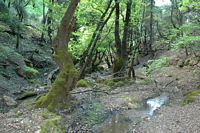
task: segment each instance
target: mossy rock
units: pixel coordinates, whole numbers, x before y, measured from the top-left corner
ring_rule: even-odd
[[[115,83],[113,79],[109,78],[105,80],[104,79],[103,84],[104,84],[111,87],[115,85]]]
[[[33,67],[33,65],[31,61],[27,59],[24,60],[27,66],[29,67]]]
[[[23,92],[21,96],[18,98],[16,99],[20,100],[23,100],[27,98],[32,97],[37,95],[37,93],[32,91],[27,91]]]
[[[60,116],[54,113],[47,111],[45,111],[41,114],[42,116],[45,120],[42,124],[41,126],[41,130],[40,133],[52,133],[50,132],[55,133],[65,133],[65,129],[63,124],[62,126],[63,120],[64,119]]]
[[[86,88],[90,86],[88,81],[83,79],[82,79],[78,81],[76,85],[78,87],[86,87]]]
[[[30,79],[31,78],[32,78],[39,74],[39,73],[36,69],[26,66],[22,68],[21,67],[17,67],[16,70],[16,72],[19,76]]]
[[[25,60],[23,56],[20,54],[16,52],[12,49],[6,46],[2,46],[0,43],[0,61],[4,61],[6,60],[10,62],[12,64],[18,65],[18,66],[22,67],[26,66],[25,62],[23,61]]]
[[[24,70],[23,68],[25,76],[29,78],[31,78],[37,75],[38,74],[40,73],[35,69],[27,66],[25,68],[24,66]]]
[[[126,79],[120,80],[115,80],[111,78],[107,78],[109,79],[104,80],[102,83],[110,87],[120,87],[125,85],[130,82],[129,81],[129,80],[125,78]]]
[[[12,54],[14,54],[14,50],[10,49],[9,47],[3,46],[0,44],[0,61],[4,60],[2,61],[4,61],[8,59],[11,55]]]
[[[200,95],[200,85],[199,85],[196,90],[194,90],[186,94],[185,98],[183,102],[183,105],[186,105],[195,101],[195,96]]]

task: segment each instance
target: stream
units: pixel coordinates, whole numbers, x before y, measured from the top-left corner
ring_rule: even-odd
[[[107,121],[104,124],[100,130],[101,133],[106,133],[110,132],[115,133],[122,133],[129,132],[138,124],[147,117],[149,119],[155,115],[155,111],[159,108],[166,104],[169,99],[168,95],[164,94],[162,94],[154,98],[150,98],[145,101],[145,104],[142,104],[143,107],[139,107],[143,109],[136,109],[124,111],[116,114]]]

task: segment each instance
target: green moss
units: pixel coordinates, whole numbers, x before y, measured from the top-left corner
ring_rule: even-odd
[[[19,100],[25,99],[29,97],[35,96],[38,95],[34,92],[30,91],[25,91],[25,93],[24,91],[22,95],[21,95],[19,99],[21,99]]]
[[[62,126],[63,118],[61,116],[54,114],[56,113],[47,112],[49,111],[45,111],[41,114],[42,116],[45,120],[42,124],[41,127],[41,132],[39,133],[52,133],[50,132],[55,133],[65,133],[65,129],[63,125]]]
[[[8,38],[12,40],[14,40],[14,39],[9,33],[5,32],[0,32],[0,36],[5,39],[9,39]],[[1,29],[0,28],[0,30],[1,30]]]
[[[101,103],[95,102],[94,104],[93,102],[92,108],[86,112],[85,117],[85,119],[88,123],[93,124],[101,123],[103,119],[104,116],[103,111],[103,105]]]
[[[99,82],[102,83],[110,87],[120,87],[130,83],[130,80],[128,78],[127,76],[127,78],[119,79],[116,80],[116,79],[109,78],[102,81]]]
[[[77,70],[76,70],[70,57],[70,56],[65,49],[56,49],[56,55],[54,55],[54,57],[61,70],[60,71],[60,72],[53,84],[51,89],[50,90],[46,95],[39,98],[36,102],[35,106],[38,107],[42,107],[46,108],[50,111],[54,111],[56,109],[61,109],[68,108],[70,104],[69,103],[69,93],[75,85],[76,83],[76,78],[78,74]]]
[[[118,57],[116,57],[113,64],[113,70],[114,76],[120,75],[115,73],[117,73],[121,71],[123,67],[123,62],[122,58]]]
[[[9,58],[10,56],[10,55],[14,54],[14,50],[13,50],[8,47],[0,45],[0,60],[5,60]]]
[[[87,80],[82,79],[78,81],[76,85],[78,87],[89,87],[89,84]]]
[[[199,85],[196,90],[194,90],[186,94],[185,98],[183,102],[183,105],[186,105],[195,101],[195,96],[199,95],[200,93],[200,85]]]
[[[113,79],[109,78],[105,80],[104,79],[103,84],[104,84],[111,87],[115,85],[115,81],[114,83]]]
[[[16,114],[17,117],[19,117],[23,115],[23,112],[19,111],[17,111]]]
[[[37,75],[38,74],[40,73],[35,69],[27,66],[26,65],[23,69],[23,70],[25,77],[30,78],[31,78]]]

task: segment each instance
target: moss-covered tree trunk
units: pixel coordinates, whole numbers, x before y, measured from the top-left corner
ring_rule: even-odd
[[[55,52],[54,59],[60,68],[60,72],[52,86],[52,87],[48,93],[44,96],[40,97],[36,102],[36,107],[46,107],[51,111],[68,107],[69,99],[69,91],[74,87],[77,75],[77,72],[75,68],[71,57],[68,52],[67,47],[67,45],[69,41],[70,35],[72,31],[70,30],[73,25],[74,22],[73,15],[78,4],[80,0],[72,0],[62,20],[56,36],[53,41],[53,45],[55,49]]]

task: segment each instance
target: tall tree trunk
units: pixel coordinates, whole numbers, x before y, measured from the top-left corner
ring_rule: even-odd
[[[117,51],[117,56],[116,56],[114,61],[113,68],[114,77],[119,76],[124,76],[124,72],[128,57],[127,52],[127,44],[129,28],[129,25],[131,13],[132,0],[128,0],[127,3],[126,10],[126,14],[124,22],[123,36],[122,41],[120,40],[119,29],[119,1],[117,0],[115,0],[116,9],[115,26],[115,44]]]
[[[44,29],[46,21],[45,7],[45,0],[43,0],[43,19],[42,20],[43,28],[41,36],[41,41],[42,41],[46,40],[44,38]]]
[[[119,0],[115,0],[115,8],[116,6],[115,15],[115,34],[114,32],[115,36],[115,45],[117,52],[117,56],[120,57],[121,55],[121,42],[119,28],[119,17],[120,13],[119,4]]]
[[[153,10],[154,0],[151,0],[150,3],[150,40],[148,50],[148,52],[152,57],[153,55],[152,47],[153,43]]]
[[[78,4],[80,0],[72,0],[64,16],[61,21],[57,34],[53,41],[53,45],[55,49],[55,53],[54,58],[60,69],[60,72],[52,86],[52,87],[48,93],[44,96],[40,97],[36,103],[36,107],[46,107],[51,111],[55,111],[55,109],[60,109],[67,108],[69,104],[69,91],[74,87],[77,75],[77,72],[75,68],[71,57],[68,52],[67,46],[71,32],[69,29],[71,28],[71,23],[73,20],[73,15]]]
[[[128,40],[129,27],[131,12],[132,0],[128,0],[127,5],[126,14],[124,28],[122,43],[121,57],[122,57],[124,68],[126,65],[128,57],[127,52],[127,42],[128,44],[127,40]]]

